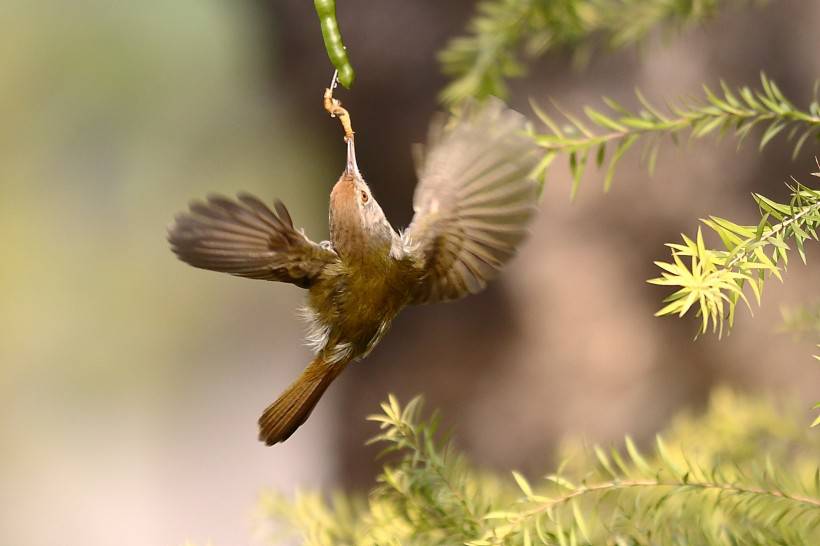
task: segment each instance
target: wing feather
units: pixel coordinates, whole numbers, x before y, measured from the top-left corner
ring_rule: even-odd
[[[205,202],[195,201],[190,204],[189,211],[178,215],[169,230],[168,239],[175,254],[183,261],[195,267],[251,278],[288,282],[307,288],[326,266],[338,260],[336,253],[328,247],[315,243],[294,227],[292,219],[284,204],[277,200],[273,211],[257,198],[242,192],[235,200],[219,195],[210,195]]]
[[[506,107],[497,98],[482,105],[469,104],[460,118],[449,124],[440,118],[431,125],[427,149],[422,151],[417,150],[419,182],[414,198],[415,215],[411,224],[403,235],[407,248],[411,248],[427,274],[413,298],[414,303],[455,299],[482,290],[515,253],[516,246],[526,237],[526,228],[536,210],[536,186],[529,176],[537,164],[536,145],[525,135],[526,123],[524,117]]]

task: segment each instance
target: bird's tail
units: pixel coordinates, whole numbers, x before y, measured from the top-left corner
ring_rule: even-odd
[[[305,422],[329,385],[343,369],[344,365],[331,365],[325,362],[321,356],[317,356],[307,367],[296,381],[274,402],[266,408],[259,420],[259,439],[270,446],[287,439]]]

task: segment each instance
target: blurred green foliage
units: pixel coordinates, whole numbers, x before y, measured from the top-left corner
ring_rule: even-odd
[[[468,24],[466,35],[452,39],[439,56],[443,72],[453,78],[439,97],[446,103],[453,103],[468,97],[507,96],[507,79],[525,75],[527,62],[561,47],[572,51],[578,64],[585,64],[597,47],[617,48],[640,42],[655,28],[675,28],[701,23],[715,16],[719,9],[727,5],[749,5],[753,0],[484,0],[478,4],[475,14]]]
[[[793,408],[784,410],[765,400],[717,390],[703,415],[681,414],[657,437],[652,454],[640,452],[630,437],[620,449],[585,445],[583,441],[568,439],[558,453],[561,464],[543,479],[532,483],[515,471],[510,478],[478,470],[448,442],[437,438],[438,418],[421,419],[421,402],[417,397],[403,408],[394,398],[383,404],[381,414],[370,417],[382,430],[372,441],[386,446],[381,455],[387,460],[369,496],[339,493],[327,501],[319,492],[301,492],[289,500],[277,493],[267,493],[260,502],[261,517],[275,529],[272,540],[295,535],[307,545],[513,544],[710,545],[774,544],[807,546],[820,543],[820,437],[807,429]]]

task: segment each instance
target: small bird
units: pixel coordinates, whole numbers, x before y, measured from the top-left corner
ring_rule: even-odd
[[[330,240],[316,243],[295,227],[288,209],[276,199],[272,210],[255,196],[240,192],[235,200],[216,195],[191,203],[188,211],[178,215],[169,230],[168,241],[179,259],[195,267],[250,278],[291,283],[308,290],[304,313],[308,323],[307,341],[316,354],[298,379],[259,417],[259,439],[269,446],[288,439],[306,420],[328,386],[351,362],[364,358],[382,338],[399,311],[407,305],[454,300],[481,291],[510,258],[527,234],[527,226],[536,211],[537,187],[531,175],[538,161],[536,144],[525,134],[526,119],[494,98],[482,104],[469,103],[456,118],[437,117],[431,125],[426,150],[417,154],[418,183],[413,199],[414,217],[408,228],[399,234],[390,224],[357,167],[352,130],[348,132],[346,167],[330,193],[329,214]]]

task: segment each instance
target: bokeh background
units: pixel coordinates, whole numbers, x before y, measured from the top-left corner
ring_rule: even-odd
[[[777,331],[781,307],[804,303],[817,294],[818,254],[810,248],[810,265],[792,264],[785,285],[771,281],[754,321],[744,309],[731,336],[721,341],[708,335],[694,342],[695,322],[652,318],[665,291],[643,282],[657,274],[651,260],[667,257],[663,244],[695,230],[697,218],[710,214],[754,222],[753,190],[783,198],[786,176],[810,173],[816,148],[791,163],[789,145],[774,141],[761,155],[750,145],[736,153],[733,141],[664,147],[653,179],[632,158],[622,163],[612,191],[604,196],[596,173],[589,174],[577,201],[570,203],[567,169],[556,167],[529,242],[502,278],[483,294],[454,304],[409,309],[367,361],[351,368],[334,385],[308,423],[286,444],[267,449],[256,441],[256,417],[309,359],[295,311],[302,299],[299,289],[194,270],[176,261],[165,244],[165,227],[190,199],[212,192],[252,191],[268,201],[278,195],[316,240],[326,237],[327,196],[344,163],[340,127],[321,110],[320,97],[331,73],[310,2],[303,0],[131,2],[6,0],[0,8],[0,464],[0,543],[11,545],[178,545],[188,539],[220,545],[253,544],[255,499],[265,486],[289,492],[297,487],[369,487],[376,449],[362,444],[375,430],[362,419],[391,391],[404,400],[419,392],[442,411],[462,447],[481,465],[536,473],[548,469],[553,448],[567,432],[605,442],[630,434],[645,440],[681,408],[698,409],[716,384],[775,395],[809,407],[820,383],[811,340],[796,340]],[[635,85],[653,99],[699,93],[701,83],[756,84],[761,68],[798,104],[806,105],[820,70],[820,3],[800,0],[774,0],[760,8],[734,7],[704,27],[596,58],[585,72],[573,71],[569,58],[554,54],[532,66],[530,78],[514,82],[511,104],[529,114],[528,97],[544,103],[550,96],[574,111],[606,94],[631,105]],[[377,198],[396,227],[409,223],[414,179],[409,144],[422,140],[444,81],[434,56],[450,37],[462,32],[473,1],[345,0],[338,15],[359,77],[352,91],[338,93],[353,114],[361,166]]]

